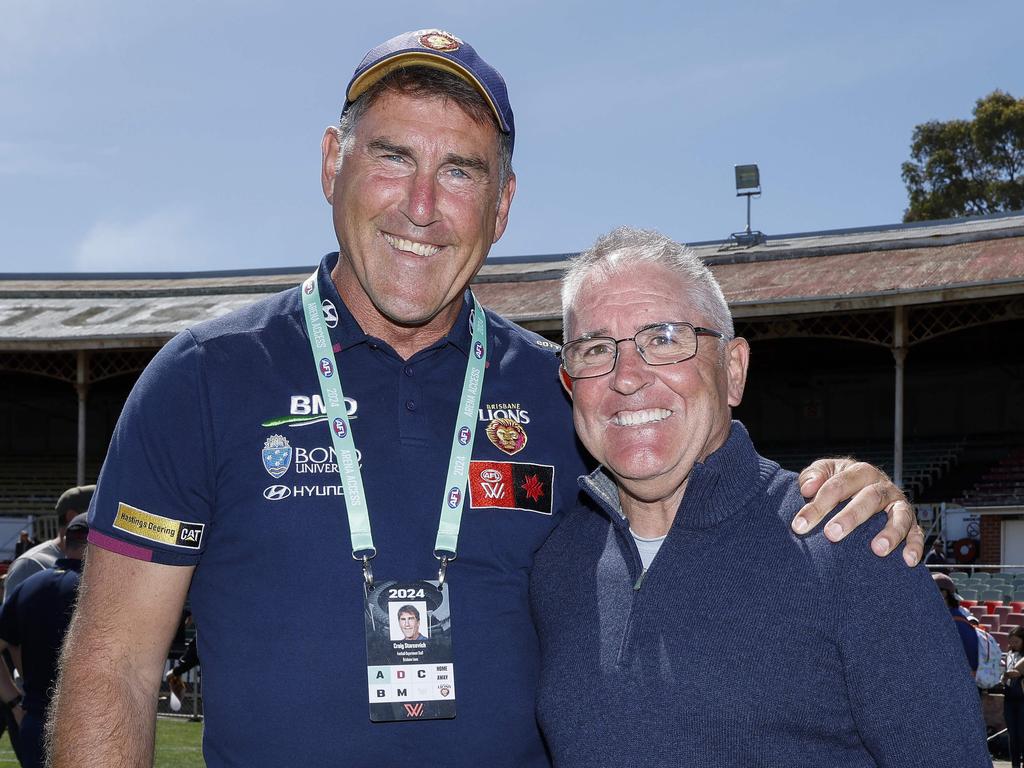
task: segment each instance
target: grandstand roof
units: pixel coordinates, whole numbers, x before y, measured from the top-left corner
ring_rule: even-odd
[[[742,249],[725,242],[696,243],[692,246],[714,271],[737,318],[854,311],[906,304],[921,304],[1024,294],[1024,213],[1009,215],[770,237],[766,244]],[[270,293],[297,284],[313,267],[211,272],[132,274],[0,274],[0,349],[40,350],[157,347],[183,328],[221,315]],[[559,277],[570,254],[489,260],[473,283],[481,303],[537,331],[560,328]]]

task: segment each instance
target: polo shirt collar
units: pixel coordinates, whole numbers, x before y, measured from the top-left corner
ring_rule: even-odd
[[[337,326],[329,329],[335,352],[351,348],[360,344],[372,344],[380,341],[365,333],[357,322],[340,296],[331,278],[331,274],[340,257],[337,251],[323,257],[318,270],[318,278],[321,297],[323,301],[330,301],[335,308],[338,318]],[[468,357],[471,344],[470,312],[472,308],[471,294],[468,288],[463,294],[460,312],[452,328],[447,335],[429,348],[434,349],[450,343]]]

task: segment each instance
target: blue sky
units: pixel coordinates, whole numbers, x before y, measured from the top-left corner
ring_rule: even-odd
[[[734,196],[732,165],[758,161],[765,195],[753,203],[753,224],[768,235],[899,222],[907,202],[899,165],[907,158],[913,125],[931,119],[968,117],[975,100],[996,88],[1024,97],[1024,69],[1019,40],[1024,14],[1020,0],[956,3],[943,0],[723,2],[407,2],[367,3],[266,0],[62,0],[3,0],[0,4],[0,272],[155,271],[310,265],[337,245],[319,185],[319,143],[325,125],[337,119],[344,87],[366,50],[399,31],[438,26],[464,38],[505,75],[516,116],[518,189],[508,229],[490,256],[533,255],[581,250],[602,232],[621,224],[656,228],[683,242],[722,238],[745,225],[745,205]]]

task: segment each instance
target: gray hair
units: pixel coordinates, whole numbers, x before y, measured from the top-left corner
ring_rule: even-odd
[[[563,339],[568,342],[574,332],[570,327],[573,308],[579,291],[587,279],[595,276],[604,279],[624,273],[639,264],[652,264],[662,266],[677,274],[689,286],[690,298],[708,321],[730,341],[734,335],[734,327],[731,313],[720,286],[710,270],[691,249],[657,232],[626,227],[620,227],[596,239],[593,246],[572,259],[562,279]]]
[[[499,196],[512,174],[512,150],[511,137],[501,130],[491,107],[481,94],[471,85],[460,77],[451,73],[424,66],[400,67],[387,74],[372,86],[342,112],[337,129],[339,149],[335,164],[335,175],[340,171],[344,155],[350,147],[358,122],[376,100],[386,92],[393,92],[424,97],[439,97],[456,104],[478,123],[492,125],[497,133],[499,142],[498,146],[499,164],[498,172]]]

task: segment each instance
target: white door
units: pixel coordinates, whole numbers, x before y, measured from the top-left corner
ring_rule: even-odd
[[[1001,551],[1002,550],[1001,563],[1008,565],[1024,565],[1024,519],[1011,519],[1002,521]],[[1011,569],[1015,572],[1024,572],[1024,569]]]

